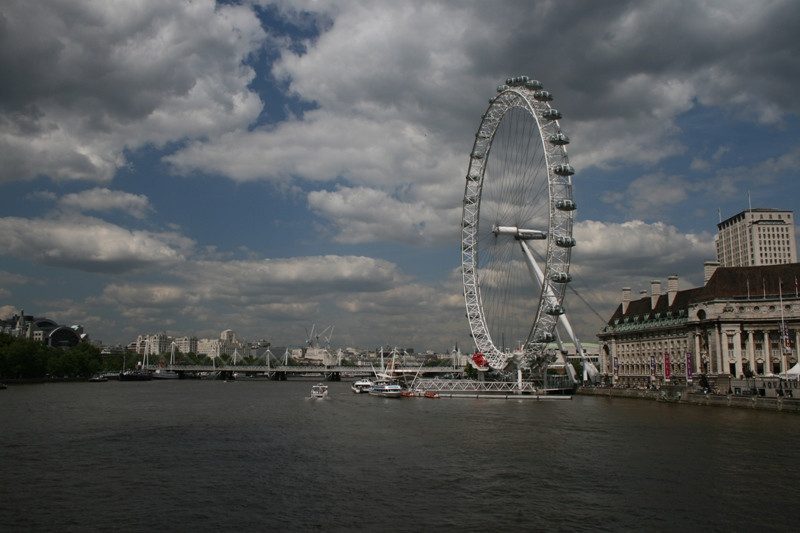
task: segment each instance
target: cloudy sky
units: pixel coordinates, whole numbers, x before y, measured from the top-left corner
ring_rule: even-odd
[[[618,303],[622,286],[649,290],[649,281],[677,273],[682,290],[702,284],[702,261],[713,260],[716,223],[751,206],[795,209],[800,196],[799,163],[800,3],[790,0],[623,1],[333,1],[240,2],[137,0],[5,0],[0,7],[0,317],[24,311],[85,327],[95,340],[126,344],[143,332],[214,337],[229,327],[248,340],[266,338],[279,345],[301,345],[309,328],[335,325],[332,346],[412,346],[419,350],[470,346],[460,279],[460,218],[465,176],[475,132],[496,86],[509,76],[527,75],[540,80],[554,95],[570,145],[577,210],[572,272],[576,281],[564,304],[582,340],[590,343]]]

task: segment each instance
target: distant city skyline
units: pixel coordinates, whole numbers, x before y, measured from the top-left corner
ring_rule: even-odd
[[[621,288],[648,289],[651,280],[678,275],[682,289],[703,284],[703,262],[715,259],[716,224],[750,207],[793,210],[800,194],[800,104],[797,100],[800,4],[786,0],[764,3],[623,1],[611,4],[586,1],[524,3],[509,1],[466,3],[450,0],[410,3],[212,1],[74,2],[12,0],[3,4],[0,104],[0,317],[25,309],[65,324],[77,323],[108,344],[125,344],[147,331],[212,338],[227,327],[248,339],[266,338],[278,345],[297,346],[311,326],[335,326],[332,346],[408,346],[439,351],[471,345],[461,285],[459,235],[464,181],[474,136],[496,86],[510,76],[527,75],[541,81],[563,115],[577,206],[570,283],[564,306],[580,338],[591,343],[617,305]]]

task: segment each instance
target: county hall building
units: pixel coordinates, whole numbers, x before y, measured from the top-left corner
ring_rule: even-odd
[[[798,294],[799,263],[745,267],[721,267],[715,262],[706,262],[705,267],[705,284],[701,287],[679,290],[677,276],[669,276],[666,291],[662,293],[660,281],[652,280],[650,294],[643,290],[637,299],[632,299],[630,289],[623,288],[621,302],[600,334],[602,372],[607,382],[623,387],[645,387],[667,383],[681,384],[694,383],[704,374],[713,381],[718,375],[735,378],[783,374],[798,361],[797,347],[800,342],[800,298]]]
[[[693,384],[702,374],[708,378],[768,376],[783,374],[797,363],[800,340],[800,298],[798,292],[800,269],[797,258],[793,211],[752,207],[720,222],[715,240],[717,261],[704,264],[704,283],[702,287],[680,290],[677,276],[668,277],[666,291],[662,293],[660,280],[651,281],[650,292],[641,291],[638,298],[632,298],[631,288],[623,288],[621,302],[600,334],[602,372],[607,382],[624,387],[648,386],[666,383]]]

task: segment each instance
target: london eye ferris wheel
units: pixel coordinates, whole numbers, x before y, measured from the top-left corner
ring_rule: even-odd
[[[504,370],[512,361],[521,368],[549,362],[544,350],[559,334],[556,328],[560,326],[577,342],[562,306],[567,284],[572,279],[569,272],[571,251],[576,242],[572,235],[575,204],[572,198],[572,176],[575,170],[569,163],[566,147],[570,140],[560,129],[561,112],[551,106],[552,96],[539,81],[520,76],[508,80],[498,88],[481,120],[472,150],[466,177],[461,226],[463,287],[468,321],[476,350],[481,353],[487,369]]]

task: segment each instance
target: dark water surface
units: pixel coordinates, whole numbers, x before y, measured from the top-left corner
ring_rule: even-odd
[[[797,531],[800,494],[797,463],[800,446],[800,416],[789,414],[577,396],[570,401],[523,401],[405,398],[398,400],[351,394],[348,383],[332,383],[329,400],[307,400],[312,382],[190,381],[111,383],[76,383],[12,386],[0,393],[0,531],[704,531]]]

